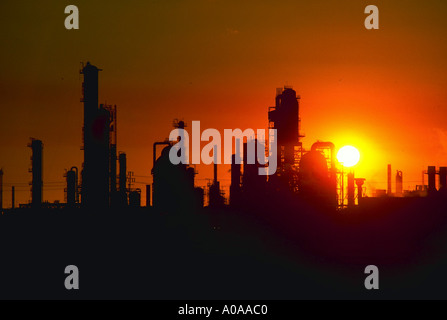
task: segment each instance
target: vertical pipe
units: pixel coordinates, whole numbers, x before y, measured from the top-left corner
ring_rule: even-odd
[[[32,150],[32,208],[40,208],[42,203],[43,193],[42,191],[43,187],[43,175],[42,171],[43,163],[43,145],[42,141],[32,139],[30,146]]]
[[[246,178],[246,174],[248,170],[248,154],[247,156],[248,150],[248,142],[244,142],[243,145],[243,152],[242,156],[243,160],[243,174],[244,178]]]
[[[84,124],[83,131],[84,157],[82,181],[82,202],[84,206],[91,206],[101,201],[101,171],[103,164],[101,163],[102,157],[99,145],[98,129],[100,125],[99,120],[98,98],[99,76],[99,69],[88,62],[80,72],[83,76],[83,96],[82,101],[84,105]]]
[[[363,198],[363,190],[362,185],[358,184],[357,187],[358,201],[359,206]]]
[[[230,197],[230,205],[235,205],[238,203],[238,199],[240,194],[241,170],[241,165],[237,161],[237,157],[239,157],[238,155],[234,154],[233,156],[232,154],[231,175]]]
[[[241,143],[240,139],[236,139],[235,144],[235,162],[233,163],[241,164],[242,160],[241,155]]]
[[[217,169],[218,155],[217,144],[216,146],[215,144],[213,153],[214,159],[214,175],[213,184],[210,186],[209,191],[209,206],[213,207],[217,207],[221,205],[222,204],[221,202],[220,185],[218,181],[217,174]]]
[[[180,160],[182,164],[185,164],[187,159],[187,155],[186,152],[181,152],[186,149],[182,148],[184,147],[186,147],[186,143],[185,139],[184,130],[185,125],[183,121],[180,121],[179,124],[179,128],[178,126],[179,131],[180,145],[179,145],[182,149],[181,148],[180,155]]]
[[[217,154],[218,150],[217,149],[217,144],[216,146],[215,144],[213,153],[214,159],[214,184],[217,184],[217,167],[218,159]]]
[[[347,188],[348,196],[348,207],[352,207],[355,206],[355,193],[354,174],[352,171],[350,174],[349,172],[347,176],[348,184]]]
[[[231,176],[231,186],[235,187],[239,187],[240,185],[241,169],[241,165],[236,162],[237,155],[232,155],[231,175]]]
[[[74,167],[71,168],[70,171],[74,171],[75,175],[75,203],[80,203],[79,194],[79,175],[78,177],[79,171],[78,173],[78,168],[74,166]]]
[[[394,196],[398,197],[402,197],[403,195],[403,175],[402,171],[397,171],[396,176],[396,195]]]
[[[391,164],[388,164],[388,171],[387,188],[387,195],[390,196],[392,195],[392,175]]]
[[[342,167],[341,174],[341,182],[340,180],[341,185],[340,192],[341,204],[341,208],[344,208],[344,167],[342,162],[341,167]]]

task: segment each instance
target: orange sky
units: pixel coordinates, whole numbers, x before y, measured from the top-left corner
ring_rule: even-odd
[[[301,116],[305,148],[317,140],[333,141],[338,148],[348,143],[360,149],[362,159],[356,169],[357,176],[366,177],[369,193],[375,188],[385,188],[387,163],[404,172],[404,188],[413,187],[421,180],[421,171],[429,165],[447,165],[447,40],[445,36],[447,3],[443,1],[328,1],[230,1],[226,0],[164,1],[77,1],[71,3],[58,1],[20,2],[8,0],[0,3],[0,150],[0,166],[5,170],[5,207],[10,206],[10,185],[17,185],[17,202],[24,203],[30,199],[28,183],[31,179],[28,172],[30,151],[26,146],[30,136],[44,141],[44,200],[63,200],[63,169],[81,165],[83,157],[80,147],[82,119],[80,61],[90,61],[104,70],[100,75],[100,100],[119,107],[119,150],[127,152],[129,169],[139,176],[150,176],[153,142],[167,138],[173,118],[181,118],[188,122],[199,119],[203,128],[265,128],[267,124],[267,107],[274,104],[275,88],[289,84],[301,95]],[[380,8],[380,30],[367,31],[364,27],[364,7],[373,3]],[[64,27],[64,7],[69,4],[78,5],[80,12],[80,30],[67,31]],[[211,178],[211,169],[200,167],[199,179]],[[218,175],[226,180],[228,168],[223,168]],[[152,181],[140,177],[139,182]]]

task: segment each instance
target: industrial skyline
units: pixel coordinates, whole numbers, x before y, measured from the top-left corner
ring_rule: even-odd
[[[149,163],[152,158],[152,144],[165,138],[166,124],[176,117],[185,121],[201,120],[204,126],[216,128],[268,128],[265,108],[274,104],[274,88],[291,84],[302,97],[302,132],[308,141],[332,141],[336,146],[355,145],[363,155],[356,169],[357,175],[366,178],[365,187],[371,196],[375,189],[387,190],[387,163],[404,173],[404,189],[412,189],[421,182],[421,173],[428,165],[443,166],[446,155],[445,94],[447,65],[444,58],[447,50],[444,39],[446,3],[434,0],[421,8],[417,1],[396,1],[380,4],[382,28],[371,33],[363,27],[363,3],[355,4],[351,1],[283,2],[281,6],[259,2],[254,13],[248,4],[201,1],[193,4],[136,2],[123,8],[120,2],[80,3],[82,28],[71,33],[60,27],[60,8],[56,5],[28,4],[25,9],[12,2],[2,3],[2,11],[9,14],[0,22],[6,50],[1,51],[2,113],[0,119],[0,162],[5,172],[4,184],[16,186],[17,203],[29,201],[29,151],[26,147],[30,137],[43,140],[46,154],[44,164],[46,201],[63,200],[64,169],[83,164],[82,137],[78,128],[83,122],[81,98],[80,61],[93,61],[105,70],[99,97],[101,103],[120,106],[120,148],[127,151],[129,166],[141,182],[150,183]],[[202,167],[197,178],[204,187],[212,176],[212,167]],[[229,188],[228,167],[218,171],[223,187]],[[10,206],[10,188],[6,188],[4,202]],[[104,34],[115,34],[112,39]]]
[[[447,255],[447,84],[446,0],[397,0],[376,2],[344,0],[247,0],[123,1],[113,0],[78,0],[70,5],[54,0],[25,3],[1,0],[0,41],[0,242],[2,246],[0,269],[0,299],[28,298],[37,299],[228,299],[391,298],[445,298]],[[188,136],[189,149],[182,147]]]
[[[81,208],[85,210],[97,209],[102,210],[144,206],[141,201],[143,191],[146,199],[145,206],[154,208],[158,211],[172,212],[172,198],[187,211],[197,211],[206,206],[212,209],[221,208],[228,204],[232,209],[262,204],[267,200],[275,202],[287,194],[296,199],[306,200],[319,205],[323,204],[334,209],[352,208],[382,197],[404,198],[427,197],[439,192],[444,194],[447,189],[447,167],[428,166],[422,173],[422,180],[414,189],[406,190],[403,185],[403,172],[398,169],[393,177],[391,163],[387,167],[387,189],[376,189],[373,195],[368,196],[365,186],[366,178],[356,176],[354,167],[361,158],[357,149],[349,145],[339,149],[330,141],[315,141],[309,149],[302,146],[305,136],[300,133],[300,95],[290,86],[276,89],[275,105],[268,108],[269,129],[273,130],[274,150],[268,150],[273,146],[261,142],[254,136],[242,132],[231,139],[232,162],[230,172],[231,181],[229,189],[222,188],[218,175],[221,159],[220,142],[213,141],[213,179],[204,187],[197,183],[197,166],[184,162],[173,164],[170,153],[177,143],[183,144],[187,125],[186,121],[174,119],[173,125],[180,140],[167,139],[153,143],[152,182],[140,187],[132,187],[135,183],[134,172],[127,169],[127,154],[118,150],[118,106],[99,103],[100,80],[99,75],[101,69],[88,62],[81,65],[83,116],[82,136],[84,160],[79,168],[75,165],[65,171],[64,201],[44,202],[43,141],[32,138],[28,145],[31,149],[31,167],[29,171],[32,177],[29,203],[19,203],[16,207],[37,209],[52,208]],[[260,175],[258,171],[272,164],[260,162],[259,154],[268,154],[276,158],[273,172],[267,176]],[[11,187],[11,209],[15,208],[15,186],[3,185],[3,169],[0,173],[0,209],[5,209],[3,198],[5,187]],[[183,153],[186,149],[181,148],[176,151],[179,157],[186,159]],[[259,155],[249,160],[249,152]],[[206,141],[199,137],[199,146]],[[157,150],[157,146],[163,146],[163,150]]]
[[[335,155],[340,146],[336,147],[331,141],[325,142],[318,140],[309,148],[304,148],[302,140],[306,136],[300,133],[301,121],[299,103],[302,97],[290,86],[276,89],[275,105],[268,108],[268,127],[277,131],[277,158],[276,162],[279,166],[274,175],[267,179],[260,177],[255,178],[260,164],[247,165],[247,145],[253,143],[255,153],[261,147],[256,140],[252,141],[247,137],[245,141],[235,140],[232,149],[243,150],[243,156],[233,153],[233,163],[230,167],[230,184],[223,182],[218,177],[217,160],[214,155],[213,178],[208,178],[205,185],[196,179],[198,173],[197,166],[192,167],[186,166],[190,187],[177,194],[178,197],[191,198],[198,197],[201,208],[206,204],[212,207],[217,203],[221,205],[241,202],[244,197],[255,199],[270,190],[278,190],[280,184],[287,185],[293,193],[313,195],[324,193],[330,198],[333,205],[341,208],[360,203],[360,199],[371,197],[415,197],[424,196],[433,191],[444,189],[446,185],[446,166],[430,166],[422,172],[422,179],[412,188],[405,189],[402,170],[397,170],[394,178],[390,164],[387,165],[387,176],[386,189],[375,188],[371,191],[364,186],[368,179],[355,177],[354,170],[343,172],[344,164],[337,161]],[[174,145],[166,139],[153,144],[152,163],[151,176],[137,176],[147,182],[136,182],[134,172],[127,170],[127,153],[118,150],[118,106],[99,103],[99,74],[102,70],[88,62],[81,64],[82,90],[80,100],[83,104],[82,151],[85,156],[80,168],[73,164],[72,169],[65,169],[64,181],[44,184],[43,173],[43,141],[32,138],[28,145],[32,150],[31,165],[30,201],[21,203],[15,203],[17,189],[14,183],[3,183],[4,171],[0,171],[1,181],[1,208],[8,208],[5,204],[3,195],[11,191],[9,208],[31,205],[35,209],[44,205],[55,208],[82,206],[86,208],[100,208],[132,206],[141,207],[143,198],[147,207],[160,202],[169,203],[170,191],[178,181],[184,179],[179,176],[164,186],[164,200],[159,200],[156,176],[166,177],[157,180],[172,179],[169,175],[160,174],[155,165],[163,157],[165,162],[169,160],[164,150]],[[61,189],[63,183],[64,201],[57,199],[53,203],[43,198],[44,189],[52,188]],[[187,123],[183,120],[174,119],[174,128],[186,129]],[[157,151],[157,145],[165,146],[161,157]],[[241,158],[243,166],[235,163],[235,157]],[[20,193],[25,191],[22,183],[18,183]],[[361,158],[359,153],[354,166]],[[327,184],[327,191],[320,187]],[[194,194],[187,189],[195,188]],[[135,183],[140,186],[132,188]],[[358,152],[357,148],[349,146]]]

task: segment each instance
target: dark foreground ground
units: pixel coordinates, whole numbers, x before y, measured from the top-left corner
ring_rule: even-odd
[[[99,211],[65,210],[47,211],[18,210],[4,213],[0,218],[0,299],[63,299],[68,298],[85,299],[253,299],[382,298],[391,299],[416,298],[447,298],[447,202],[441,197],[406,201],[377,201],[349,211],[340,212],[299,204],[286,204],[248,210],[221,209],[161,214],[146,208],[103,212]],[[76,265],[80,272],[80,290],[71,292],[64,288],[64,268],[69,265]],[[366,265],[377,265],[380,271],[380,291],[367,291],[364,286]]]

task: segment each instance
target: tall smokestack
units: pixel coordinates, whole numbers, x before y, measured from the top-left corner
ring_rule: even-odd
[[[15,207],[15,188],[16,187],[12,186],[12,209],[16,208]]]
[[[269,111],[268,117],[270,122],[273,123],[273,128],[277,130],[278,162],[278,165],[281,166],[283,162],[294,166],[295,160],[295,147],[300,146],[299,123],[299,102],[300,98],[294,90],[285,86],[284,90],[278,88],[275,101],[275,107]]]
[[[218,150],[217,149],[217,144],[216,146],[215,144],[213,153],[214,159],[214,184],[217,184],[217,165],[218,159],[217,154]]]
[[[92,65],[88,62],[81,71],[83,75],[83,90],[84,116],[84,164],[82,182],[82,202],[84,207],[108,207],[110,198],[110,124],[111,116],[109,111],[104,106],[98,107],[98,77],[100,69]]]
[[[233,156],[232,154],[231,175],[230,197],[230,205],[237,205],[240,195],[240,194],[241,166],[239,162],[237,161],[240,156],[238,154],[234,154]]]
[[[42,170],[43,164],[42,166],[43,160],[43,145],[42,141],[38,140],[32,139],[29,146],[32,150],[32,158],[31,156],[32,164],[32,170],[31,168],[32,174],[32,208],[40,208],[42,204],[43,192],[42,193],[43,185],[43,175]]]
[[[387,181],[387,195],[390,196],[392,195],[392,173],[391,164],[388,164],[388,168]]]
[[[212,184],[209,189],[209,206],[212,207],[219,207],[223,205],[223,197],[221,196],[220,189],[220,184],[217,177],[217,169],[218,155],[218,151],[217,146],[214,146],[213,154],[214,160],[214,180]]]

